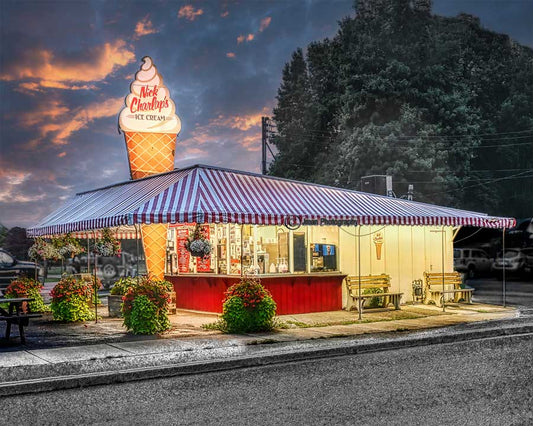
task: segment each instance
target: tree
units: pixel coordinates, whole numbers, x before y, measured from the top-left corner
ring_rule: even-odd
[[[405,193],[407,184],[413,182],[418,200],[518,216],[530,215],[531,201],[526,185],[531,185],[533,158],[533,51],[510,41],[506,35],[496,34],[481,28],[476,17],[463,14],[453,19],[430,15],[430,0],[358,0],[356,4],[357,16],[342,20],[335,38],[309,44],[306,57],[299,48],[285,67],[274,113],[279,135],[274,141],[280,153],[270,169],[270,174],[357,189],[362,176],[372,174],[391,174],[398,193]],[[516,176],[511,175],[514,169],[525,172]]]
[[[3,247],[6,235],[8,230],[4,225],[0,224],[0,247]]]
[[[7,232],[4,242],[3,247],[12,254],[16,258],[22,260],[28,260],[28,252],[29,248],[33,245],[33,240],[27,238],[26,233],[26,228],[14,227]]]

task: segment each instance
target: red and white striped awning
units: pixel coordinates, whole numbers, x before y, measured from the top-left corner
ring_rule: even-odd
[[[228,223],[261,224],[311,223],[324,220],[365,225],[422,225],[473,226],[493,228],[510,228],[516,224],[513,218],[492,217],[485,214],[348,190],[250,173],[207,166],[195,166],[78,194],[62,208],[53,213],[36,226],[27,230],[30,236],[73,232],[125,225],[157,223]]]
[[[111,233],[115,238],[120,240],[129,239],[140,239],[141,237],[140,230],[136,230],[134,226],[125,226],[121,227],[115,228],[110,228]],[[87,231],[81,231],[71,232],[70,235],[71,237],[79,239],[102,239],[102,230],[89,230]],[[44,235],[44,237],[54,237],[58,235]]]

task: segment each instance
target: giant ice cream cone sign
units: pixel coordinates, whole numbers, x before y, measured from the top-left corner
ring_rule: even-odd
[[[175,111],[175,105],[171,98],[168,90],[150,57],[146,56],[142,59],[143,63],[130,86],[130,92],[125,100],[125,107],[121,112],[119,118],[119,127],[125,135],[131,178],[138,179],[151,175],[164,172],[172,171],[174,167],[174,162],[176,139],[181,129],[181,122]],[[167,228],[167,224],[143,224],[141,228],[147,269],[152,276],[163,279],[165,263]]]
[[[137,179],[155,174],[173,170],[176,139],[181,129],[181,122],[175,111],[175,105],[171,98],[168,90],[150,57],[146,56],[142,59],[143,63],[130,86],[130,93],[125,100],[126,107],[121,111],[119,118],[119,127],[124,134],[128,153],[130,172],[132,179]]]

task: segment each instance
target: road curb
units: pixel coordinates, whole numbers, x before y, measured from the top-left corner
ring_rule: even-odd
[[[301,349],[289,352],[263,355],[248,355],[226,359],[195,361],[180,364],[149,366],[108,371],[59,376],[0,383],[0,396],[18,395],[30,393],[37,393],[65,389],[77,388],[175,376],[199,374],[236,369],[303,361],[327,357],[335,357],[414,347],[500,337],[530,338],[533,331],[533,324],[519,326],[492,328],[477,330],[462,331],[433,336],[414,337],[410,336],[395,339],[372,342],[351,341],[342,346],[311,349]]]

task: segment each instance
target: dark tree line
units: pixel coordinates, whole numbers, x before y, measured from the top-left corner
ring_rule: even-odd
[[[512,41],[507,35],[497,34],[481,27],[478,18],[464,14],[451,18],[431,15],[430,0],[360,0],[355,3],[356,17],[342,20],[335,38],[311,43],[305,52],[298,48],[284,68],[273,117],[279,133],[273,140],[279,152],[270,167],[269,174],[359,190],[361,175],[388,174],[393,176],[394,190],[399,194],[407,193],[407,184],[414,183],[416,200],[507,215],[532,216],[533,206],[533,51]]]

